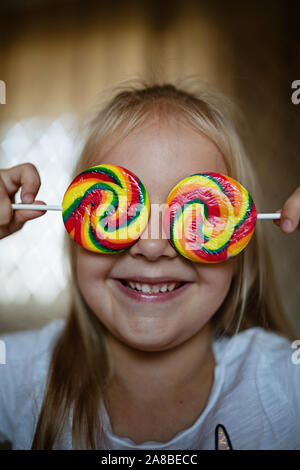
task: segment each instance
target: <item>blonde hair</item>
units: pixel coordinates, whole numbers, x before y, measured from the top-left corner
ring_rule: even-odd
[[[108,90],[100,110],[96,112],[89,124],[87,139],[71,178],[93,165],[96,155],[98,160],[121,139],[138,126],[145,124],[149,118],[170,119],[176,118],[208,136],[221,150],[228,168],[228,174],[240,182],[254,197],[256,206],[259,211],[261,197],[257,179],[240,138],[235,122],[238,117],[231,101],[221,93],[192,83],[170,84],[147,83],[144,79],[136,82],[124,82]],[[105,340],[107,330],[86,303],[78,287],[75,262],[76,254],[76,245],[66,233],[65,241],[71,264],[72,306],[64,328],[54,348],[49,369],[47,385],[31,449],[53,449],[66,426],[71,419],[73,448],[97,449],[106,444],[99,416],[100,404],[111,375],[112,368]],[[261,327],[292,339],[294,333],[278,297],[271,260],[264,231],[264,224],[256,224],[256,230],[248,246],[236,258],[237,266],[229,291],[223,303],[212,319],[214,339],[224,335],[231,336],[248,328]]]

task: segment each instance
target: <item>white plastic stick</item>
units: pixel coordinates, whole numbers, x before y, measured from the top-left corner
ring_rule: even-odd
[[[13,209],[22,210],[40,210],[44,211],[51,210],[62,211],[62,206],[56,205],[52,205],[32,204],[25,204],[13,203],[12,206]]]
[[[25,210],[40,210],[44,211],[51,210],[62,211],[62,206],[56,205],[50,205],[28,204],[23,204],[16,203],[12,204],[12,209]],[[280,219],[281,217],[281,213],[261,213],[257,215],[258,220],[259,219]]]
[[[280,219],[281,217],[281,213],[261,213],[257,215],[257,218],[260,219]]]

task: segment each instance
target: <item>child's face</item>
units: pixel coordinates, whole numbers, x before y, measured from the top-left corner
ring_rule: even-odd
[[[141,238],[124,253],[110,255],[94,253],[78,246],[77,251],[77,268],[79,285],[86,302],[114,337],[130,346],[141,350],[156,351],[167,349],[186,341],[204,327],[222,304],[229,290],[235,264],[234,258],[222,263],[209,264],[192,262],[177,253],[162,234],[160,222],[160,238]],[[215,172],[228,174],[221,152],[211,140],[179,122],[164,125],[163,122],[144,126],[134,131],[112,149],[100,161],[94,160],[93,165],[106,163],[120,165],[135,173],[141,180],[148,191],[150,204],[164,204],[168,193],[179,180],[198,172]],[[116,279],[138,279],[144,277],[153,280],[160,277],[173,278],[186,282],[183,288],[172,294],[136,294],[132,296],[133,291],[121,285]]]

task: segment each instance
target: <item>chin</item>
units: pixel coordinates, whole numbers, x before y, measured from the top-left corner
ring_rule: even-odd
[[[122,334],[118,335],[118,340],[126,344],[130,347],[142,351],[161,351],[166,350],[172,347],[176,344],[180,344],[180,331],[178,331],[178,335],[174,332],[169,331],[164,334],[160,331],[159,332],[152,330],[145,331],[145,329],[142,331],[133,330],[129,328],[125,332],[123,329]]]
[[[140,342],[134,341],[136,342],[127,342],[126,344],[132,348],[138,350],[142,352],[160,352],[165,351],[173,347],[175,344],[166,343],[165,341],[159,341],[161,342],[155,341],[148,341],[147,343],[142,341]]]

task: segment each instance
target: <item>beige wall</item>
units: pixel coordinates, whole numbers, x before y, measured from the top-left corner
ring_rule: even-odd
[[[225,72],[232,67],[232,52],[226,39],[207,13],[196,15],[192,8],[188,9],[182,3],[180,12],[161,30],[156,30],[145,10],[132,7],[122,14],[116,15],[114,11],[103,13],[98,8],[81,18],[79,10],[78,17],[73,13],[73,17],[38,15],[23,16],[23,21],[12,27],[16,31],[8,32],[9,38],[2,54],[2,74],[7,84],[7,96],[8,104],[2,112],[1,119],[13,118],[18,119],[37,114],[57,115],[67,110],[81,114],[89,111],[95,103],[97,93],[117,81],[141,76],[168,79],[189,74],[200,74],[203,80],[214,82],[229,91],[232,87],[231,75]]]
[[[298,78],[296,72],[297,54],[293,55],[295,28],[292,12],[288,12],[284,2],[273,3],[271,8],[251,2],[198,2],[178,1],[162,3],[154,2],[123,2],[104,7],[96,3],[68,1],[58,5],[23,9],[19,6],[1,13],[0,52],[1,56],[0,77],[7,85],[7,103],[0,108],[0,124],[11,120],[18,121],[34,116],[49,116],[54,118],[66,112],[76,113],[83,118],[96,108],[99,92],[120,81],[138,77],[176,80],[192,74],[216,86],[235,99],[244,112],[248,126],[244,131],[265,197],[263,211],[270,212],[279,209],[289,195],[299,184],[300,169],[298,123],[300,109],[290,103],[291,82]],[[270,245],[279,285],[288,314],[300,332],[300,322],[298,314],[299,293],[299,233],[286,236],[270,222],[263,222],[268,224]],[[67,309],[68,293],[63,291],[57,300],[47,307],[38,305],[33,300],[22,306],[12,304],[0,306],[2,318],[1,331],[20,329],[43,323]]]

